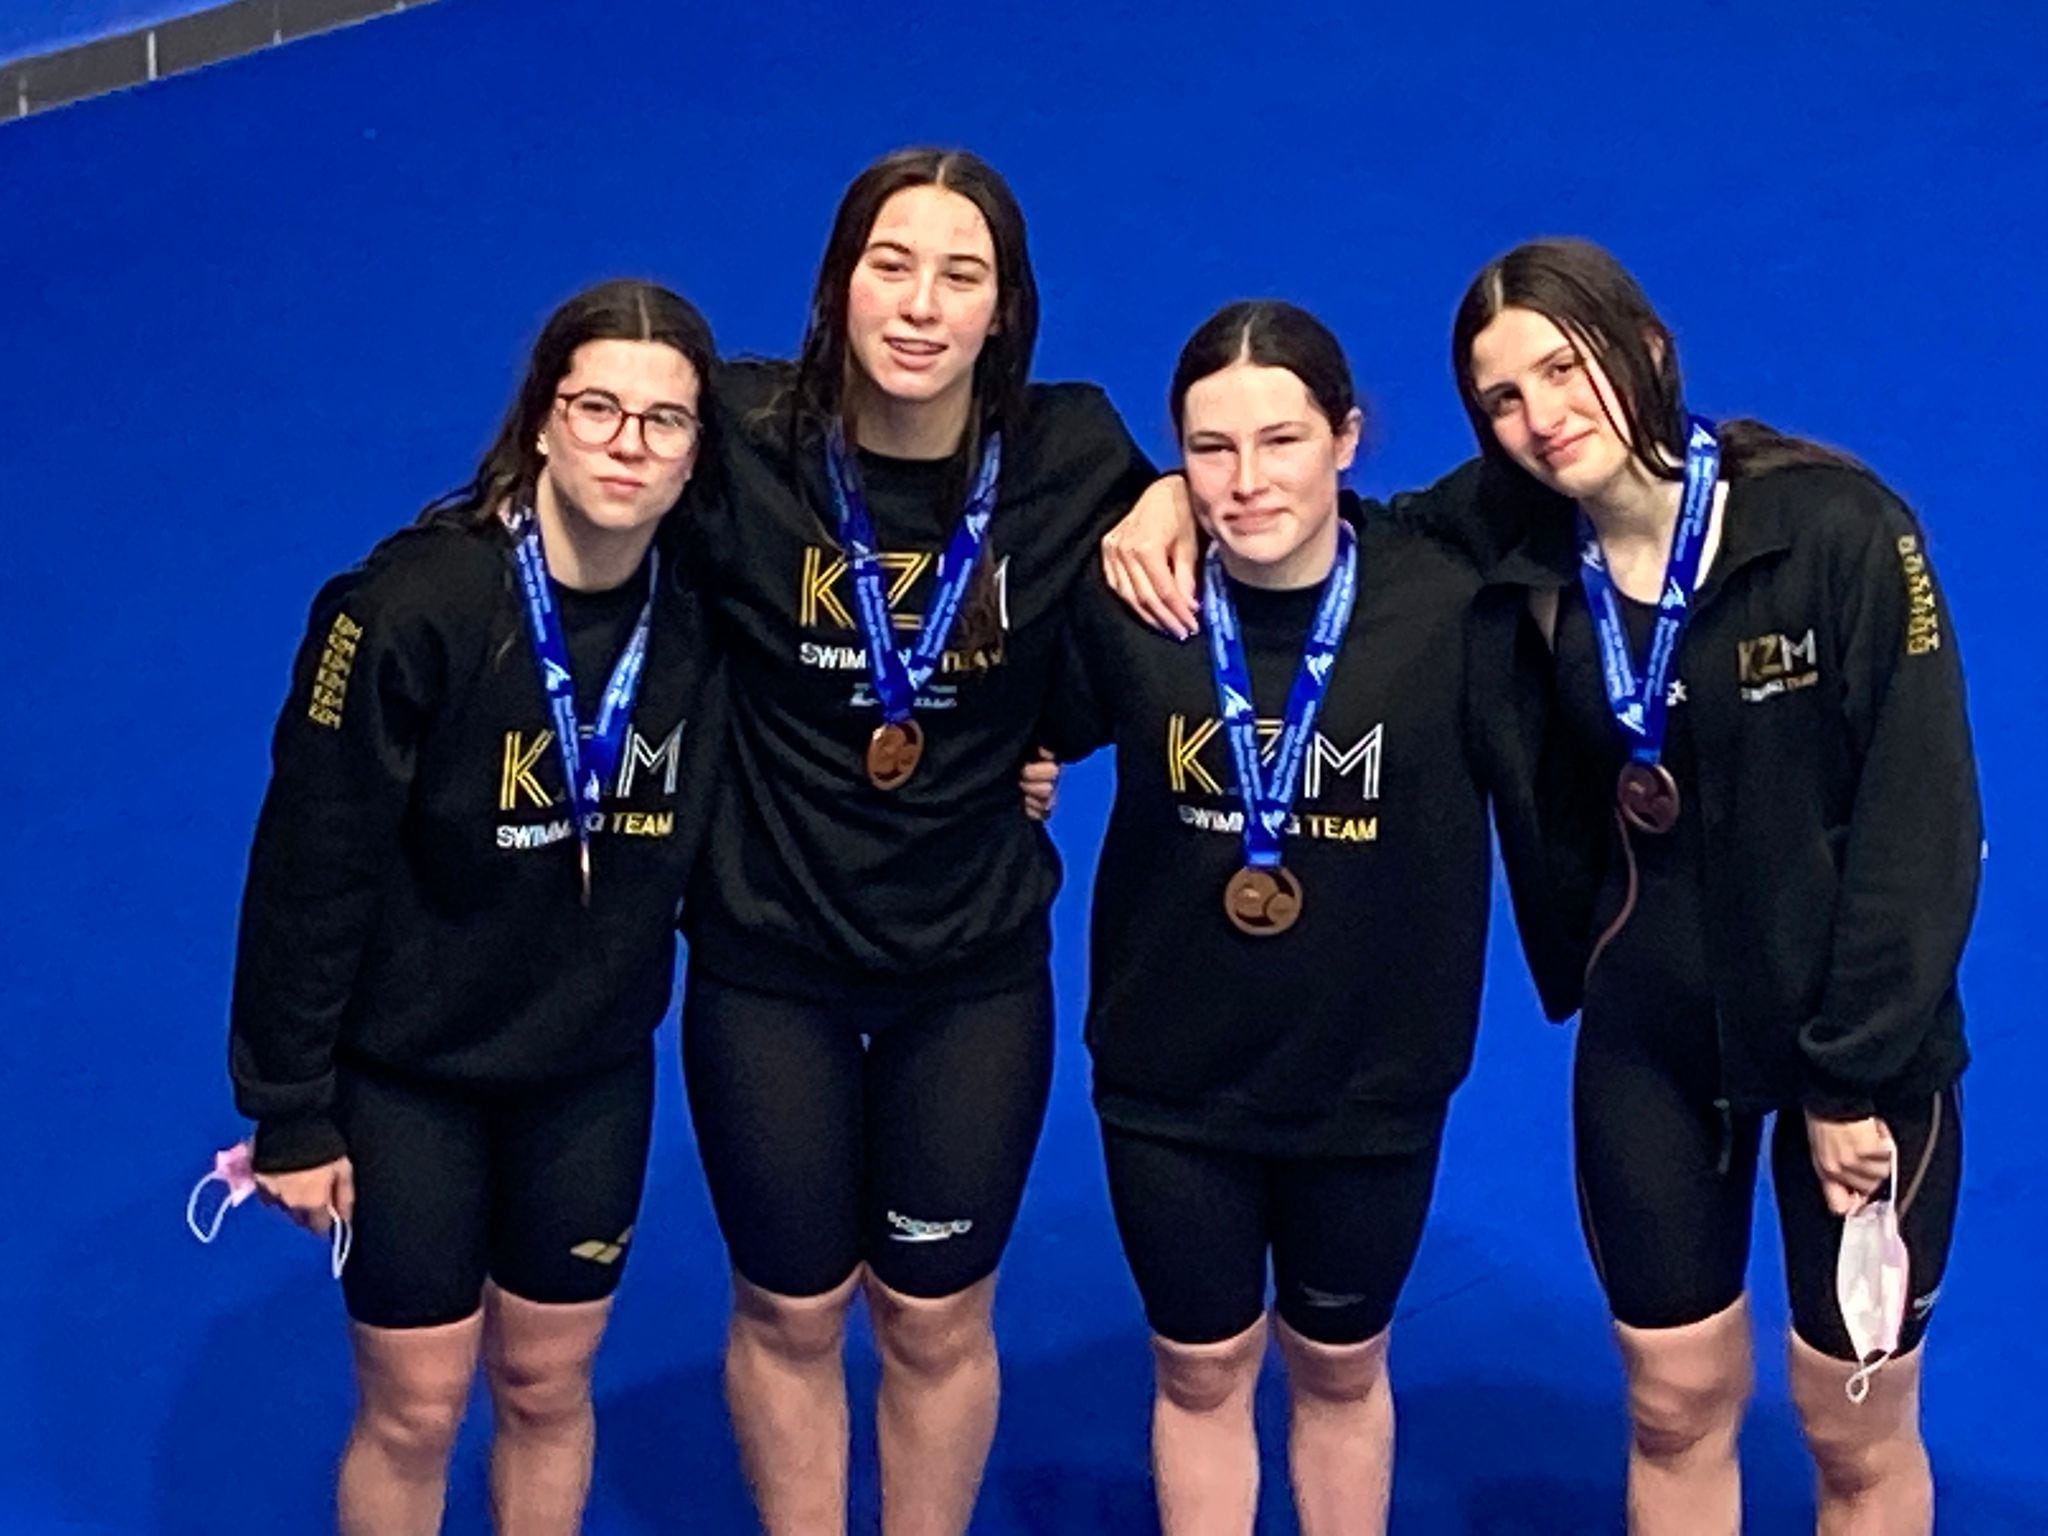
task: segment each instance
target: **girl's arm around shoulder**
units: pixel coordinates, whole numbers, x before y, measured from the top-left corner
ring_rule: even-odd
[[[1068,382],[1032,385],[1029,409],[1016,443],[1005,443],[1005,482],[1019,494],[1055,496],[1073,509],[1091,546],[1118,521],[1159,473],[1131,435],[1104,389],[1094,384]]]

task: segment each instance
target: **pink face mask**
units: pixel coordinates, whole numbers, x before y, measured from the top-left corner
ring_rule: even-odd
[[[1845,1219],[1838,1259],[1837,1283],[1838,1305],[1859,1364],[1845,1387],[1850,1402],[1860,1404],[1867,1396],[1872,1375],[1897,1351],[1906,1307],[1909,1277],[1908,1251],[1899,1230],[1897,1205],[1899,1196],[1897,1146],[1892,1147],[1891,1187],[1885,1199],[1870,1199]]]
[[[217,1238],[228,1212],[258,1192],[251,1160],[252,1146],[246,1141],[214,1154],[213,1169],[199,1180],[188,1197],[186,1217],[189,1230],[202,1244],[210,1244]],[[347,1260],[352,1236],[349,1225],[330,1206],[331,1230],[331,1271],[338,1280]],[[210,1217],[203,1222],[199,1211],[209,1186],[219,1182],[224,1192],[212,1205]]]

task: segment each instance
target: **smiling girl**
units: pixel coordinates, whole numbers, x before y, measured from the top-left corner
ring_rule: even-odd
[[[1259,1476],[1251,1404],[1268,1336],[1267,1263],[1290,1392],[1292,1485],[1306,1532],[1383,1530],[1391,1478],[1393,1403],[1385,1370],[1390,1318],[1423,1234],[1448,1099],[1469,1068],[1477,1019],[1491,883],[1486,780],[1464,710],[1465,624],[1478,573],[1414,525],[1471,494],[1462,478],[1384,509],[1340,491],[1363,420],[1341,348],[1321,322],[1291,304],[1231,304],[1198,329],[1182,352],[1170,393],[1190,500],[1209,542],[1198,589],[1204,641],[1181,643],[1141,622],[1098,576],[1076,614],[1072,662],[1049,724],[1062,757],[1115,746],[1117,791],[1094,894],[1089,1041],[1115,1216],[1154,1336],[1153,1460],[1163,1528],[1171,1533],[1251,1530]]]
[[[1481,449],[1539,508],[1491,583],[1555,645],[1554,694],[1607,818],[1553,833],[1558,868],[1579,867],[1577,949],[1591,955],[1575,1060],[1573,1118],[1582,1225],[1615,1320],[1634,1426],[1627,1488],[1632,1531],[1732,1533],[1740,1523],[1736,1438],[1753,1374],[1745,1284],[1756,1179],[1766,1120],[1792,1315],[1790,1383],[1818,1474],[1820,1531],[1927,1532],[1933,1491],[1918,1428],[1919,1346],[1946,1262],[1962,1166],[1959,1079],[1967,1060],[1956,972],[1976,901],[1982,824],[1955,635],[1914,515],[1861,465],[1755,423],[1687,417],[1672,334],[1613,256],[1580,240],[1524,244],[1486,267],[1469,288],[1454,323],[1453,364]]]
[[[965,152],[910,149],[878,160],[848,187],[828,240],[798,361],[727,368],[716,391],[730,477],[724,518],[699,530],[736,686],[734,748],[705,865],[689,906],[691,956],[683,1025],[686,1076],[700,1155],[732,1262],[734,1301],[724,1371],[732,1421],[763,1522],[771,1532],[838,1531],[846,1522],[848,1422],[842,1345],[848,1306],[864,1292],[882,1362],[878,1434],[886,1530],[954,1533],[966,1528],[995,1424],[999,1380],[991,1319],[994,1273],[1013,1224],[1045,1111],[1053,1049],[1047,913],[1060,873],[1049,838],[1017,806],[1018,770],[1033,757],[1068,595],[1103,529],[1152,476],[1100,389],[1028,382],[1039,307],[1020,209],[996,172]]]

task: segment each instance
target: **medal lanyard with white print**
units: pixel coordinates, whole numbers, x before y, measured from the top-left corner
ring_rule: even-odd
[[[1581,585],[1598,634],[1605,688],[1614,719],[1628,740],[1631,760],[1651,767],[1658,763],[1664,745],[1669,677],[1695,595],[1719,471],[1720,445],[1712,425],[1701,417],[1689,418],[1682,504],[1669,551],[1663,587],[1642,673],[1637,673],[1617,593],[1595,529],[1582,511],[1578,520]]]
[[[603,818],[599,806],[602,787],[617,771],[644,671],[659,576],[659,550],[648,550],[648,592],[631,637],[616,661],[586,742],[576,715],[574,683],[567,646],[548,575],[538,521],[529,503],[514,508],[506,518],[519,574],[531,646],[554,724],[578,844],[582,905],[591,905],[591,837]]]
[[[915,643],[907,652],[898,649],[881,571],[876,532],[840,431],[835,427],[826,440],[826,465],[841,541],[847,554],[872,687],[886,722],[895,725],[910,719],[917,694],[937,668],[981,550],[995,505],[1001,458],[1000,434],[989,435],[959,523],[939,557],[936,577]]]

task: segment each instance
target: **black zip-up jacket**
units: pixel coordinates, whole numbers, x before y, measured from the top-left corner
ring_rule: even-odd
[[[1696,755],[1697,799],[1682,814],[1701,818],[1709,955],[1726,1103],[1740,1112],[1800,1105],[1825,1118],[1855,1119],[1918,1100],[1953,1082],[1967,1063],[1956,974],[1977,898],[1982,845],[1981,812],[1956,638],[1915,517],[1875,479],[1848,467],[1782,468],[1730,484],[1721,543],[1675,660]],[[1549,1003],[1567,1003],[1590,948],[1593,905],[1620,846],[1610,808],[1613,781],[1625,754],[1619,737],[1559,744],[1554,678],[1506,662],[1544,643],[1529,617],[1530,593],[1577,581],[1575,534],[1567,516],[1533,519],[1529,535],[1492,563],[1474,615],[1473,644],[1495,664],[1488,745],[1538,812],[1547,889],[1531,955]]]

